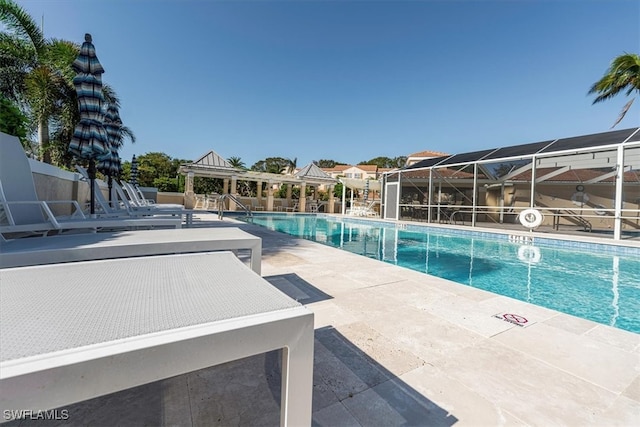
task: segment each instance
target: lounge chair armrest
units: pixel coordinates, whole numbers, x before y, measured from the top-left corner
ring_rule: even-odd
[[[55,205],[66,204],[70,204],[73,206],[74,210],[71,215],[72,218],[86,218],[86,217],[80,205],[77,201],[73,200],[57,200],[53,201],[41,201],[47,205],[51,204]]]
[[[52,223],[56,229],[60,229],[60,224],[51,210],[48,204],[71,204],[75,209],[75,210],[70,217],[75,218],[86,218],[81,209],[77,201],[71,200],[66,201],[4,201],[0,202],[1,204],[6,205],[5,210],[10,211],[9,207],[12,205],[36,205],[40,206],[46,217],[48,221]]]

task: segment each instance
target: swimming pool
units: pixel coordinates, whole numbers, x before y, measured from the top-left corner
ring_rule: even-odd
[[[453,281],[629,331],[640,333],[640,258],[633,248],[621,253],[601,251],[596,252],[552,244],[550,239],[536,239],[533,244],[503,235],[413,226],[402,229],[403,225],[310,215],[272,214],[257,214],[250,220],[255,224],[280,232],[310,240]]]

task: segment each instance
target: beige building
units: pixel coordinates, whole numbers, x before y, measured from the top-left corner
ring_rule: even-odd
[[[323,171],[334,178],[342,177],[352,179],[379,179],[383,173],[388,171],[391,169],[384,168],[380,168],[376,165],[337,165],[333,168],[322,168]]]
[[[405,166],[410,166],[419,162],[423,160],[440,157],[450,155],[447,153],[432,151],[420,151],[407,156],[407,160]]]

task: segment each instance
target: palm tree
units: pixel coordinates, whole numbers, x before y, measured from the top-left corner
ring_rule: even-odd
[[[598,94],[592,103],[594,104],[607,100],[626,90],[626,96],[631,95],[634,91],[640,93],[640,56],[637,54],[626,53],[615,58],[611,63],[608,70],[600,80],[593,84],[588,94]],[[616,126],[624,117],[633,102],[635,98],[632,98],[623,108],[618,118],[612,127]]]
[[[232,167],[239,169],[244,169],[246,168],[244,163],[241,159],[240,157],[235,157],[235,156],[227,159],[227,160]]]
[[[36,125],[41,159],[47,163],[51,163],[50,148],[50,124],[51,120],[62,115],[65,105],[74,104],[76,99],[70,79],[70,65],[77,54],[79,47],[67,41],[55,40],[46,40],[40,28],[24,9],[11,0],[0,0],[0,21],[13,33],[3,33],[0,39],[2,55],[0,58],[2,71],[0,75],[0,89],[3,95],[16,102],[29,114]]]
[[[38,142],[41,160],[51,164],[52,152],[56,152],[58,159],[62,155],[66,154],[69,138],[63,130],[73,128],[79,119],[76,92],[68,77],[51,58],[47,58],[45,62],[32,69],[25,78],[25,90],[23,94],[33,122],[37,123],[38,137]],[[65,60],[58,60],[68,67],[77,55],[77,47],[70,42],[53,40],[50,46],[52,50],[66,54]]]
[[[283,168],[282,172],[283,172],[288,175],[292,175],[294,174],[297,167],[297,157],[292,160],[293,159],[287,159],[287,165]]]
[[[79,45],[69,41],[54,39],[45,39],[44,34],[35,21],[13,0],[0,0],[0,20],[10,32],[0,32],[0,94],[20,107],[31,119],[31,132],[37,130],[40,159],[47,163],[51,163],[52,157],[56,164],[70,166],[73,159],[68,152],[68,145],[80,117],[78,109],[77,96],[73,82],[75,75],[71,65],[79,53]],[[103,90],[106,102],[120,106],[114,90],[105,84]],[[120,129],[122,137],[128,137],[135,143],[135,137],[130,129],[124,126]]]

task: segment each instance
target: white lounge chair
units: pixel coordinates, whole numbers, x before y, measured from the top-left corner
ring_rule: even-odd
[[[44,411],[254,355],[282,349],[281,426],[311,426],[314,328],[313,312],[284,294],[245,266],[230,252],[213,253],[134,258],[3,269],[0,299],[0,392],[0,413],[11,414],[27,408]]]
[[[261,274],[261,238],[250,234],[234,227],[220,227],[218,228],[183,229],[161,229],[149,231],[127,231],[74,234],[11,240],[7,241],[0,237],[0,268],[4,268],[105,259],[171,254],[205,252],[225,250],[250,250],[250,266],[257,274]]]
[[[103,217],[131,217],[136,218],[162,215],[183,217],[186,226],[192,226],[194,210],[184,209],[183,205],[150,205],[140,206],[136,204],[132,204],[124,191],[115,180],[112,180],[112,191],[116,197],[109,201],[104,197],[97,181],[94,181],[94,188],[95,200],[100,211],[96,216]],[[76,169],[85,181],[89,181],[87,170],[80,166],[76,165]]]
[[[354,204],[351,208],[347,209],[346,214],[354,216],[365,216],[369,217],[374,216],[379,216],[379,214],[375,211],[374,207],[379,201],[375,200],[366,204],[363,202],[354,202]]]
[[[170,227],[181,228],[181,220],[177,218],[166,217],[162,218],[108,219],[87,218],[82,211],[77,201],[68,200],[64,201],[42,201],[38,199],[29,162],[18,138],[0,132],[0,204],[2,211],[0,226],[0,234],[25,232],[30,233],[44,234],[54,231],[77,229],[85,229],[94,230],[108,228]],[[70,215],[64,216],[55,215],[50,206],[63,204],[69,207]]]
[[[141,191],[138,187],[131,184],[125,181],[121,181],[122,187],[124,191],[128,197],[128,201],[134,206],[141,208],[149,208],[166,210],[167,209],[173,210],[174,209],[183,209],[184,207],[178,204],[158,204],[153,201],[146,199]]]
[[[264,210],[264,206],[263,206],[256,200],[251,199],[251,210],[256,211],[262,211]]]

